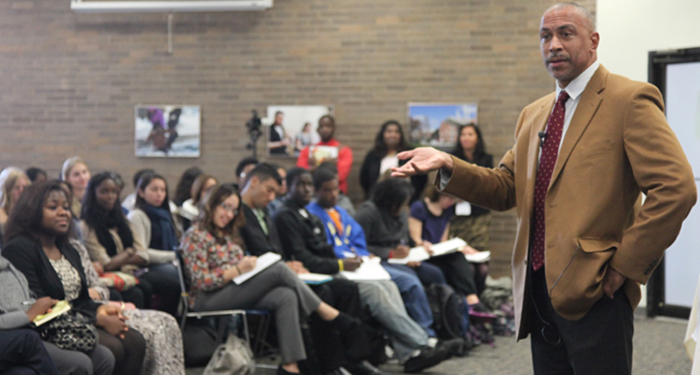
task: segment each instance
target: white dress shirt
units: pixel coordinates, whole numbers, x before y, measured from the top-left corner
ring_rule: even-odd
[[[556,88],[555,103],[561,91],[565,91],[568,93],[569,97],[565,104],[565,114],[561,140],[559,147],[560,147],[565,137],[570,124],[581,97],[583,91],[584,91],[590,80],[601,64],[597,60],[577,77],[568,84],[566,88],[561,88],[557,83]]]

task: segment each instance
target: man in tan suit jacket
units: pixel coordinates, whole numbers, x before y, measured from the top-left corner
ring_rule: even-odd
[[[448,193],[475,204],[497,210],[517,209],[517,233],[512,261],[516,315],[517,338],[521,339],[532,333],[533,362],[536,374],[631,374],[633,311],[641,299],[639,284],[647,281],[665,251],[675,239],[685,218],[696,201],[696,191],[691,168],[678,141],[665,120],[663,98],[654,86],[610,73],[597,62],[596,50],[599,40],[590,12],[575,4],[561,3],[544,12],[541,23],[540,42],[545,65],[558,84],[557,92],[546,96],[525,107],[518,120],[514,145],[494,170],[478,167],[431,148],[423,148],[398,154],[400,159],[412,159],[402,167],[394,169],[394,176],[401,177],[440,169],[437,184]],[[535,191],[540,156],[549,137],[548,121],[560,91],[567,91],[561,141],[544,199],[544,265],[536,271],[530,256],[535,229]],[[646,194],[646,201],[641,205],[640,193]]]

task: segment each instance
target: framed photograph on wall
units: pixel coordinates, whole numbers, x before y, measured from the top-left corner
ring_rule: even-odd
[[[201,142],[201,121],[200,106],[190,105],[136,105],[135,110],[135,156],[140,157],[199,157]]]
[[[262,119],[263,124],[267,125],[266,140],[266,148],[268,156],[277,157],[297,157],[302,149],[307,146],[319,142],[320,138],[316,131],[319,118],[325,115],[333,113],[333,107],[321,105],[300,106],[292,105],[288,106],[276,105],[272,105],[267,107],[267,118]]]
[[[409,136],[413,145],[430,146],[441,148],[451,148],[456,144],[458,136],[458,131],[459,127],[470,123],[477,124],[478,119],[477,114],[477,103],[454,104],[412,103],[408,103]]]

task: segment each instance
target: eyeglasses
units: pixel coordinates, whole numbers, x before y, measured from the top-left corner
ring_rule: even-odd
[[[219,205],[219,207],[225,210],[234,214],[234,216],[238,214],[239,212],[238,208],[225,203],[223,203]]]

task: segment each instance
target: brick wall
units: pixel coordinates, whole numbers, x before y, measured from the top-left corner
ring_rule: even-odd
[[[108,169],[120,172],[128,181],[135,170],[150,166],[166,176],[172,187],[183,170],[195,164],[227,181],[233,179],[235,163],[249,153],[244,125],[253,107],[264,113],[268,104],[333,104],[339,126],[337,137],[352,147],[355,155],[349,195],[357,202],[362,197],[356,175],[380,123],[392,118],[406,122],[406,102],[477,102],[487,148],[498,160],[511,145],[515,121],[523,106],[554,88],[539,55],[537,31],[542,11],[554,2],[547,0],[520,1],[508,0],[418,0],[397,2],[389,0],[278,0],[269,12],[176,14],[174,20],[174,54],[167,54],[167,14],[96,15],[71,13],[68,0],[0,0],[0,166],[39,166],[56,176],[65,157],[83,155],[93,171]],[[135,104],[200,104],[202,109],[202,157],[198,159],[151,159],[134,157],[133,111]],[[493,226],[494,272],[507,273],[515,220],[512,212],[496,214]],[[580,3],[594,11],[595,0],[585,0]]]

